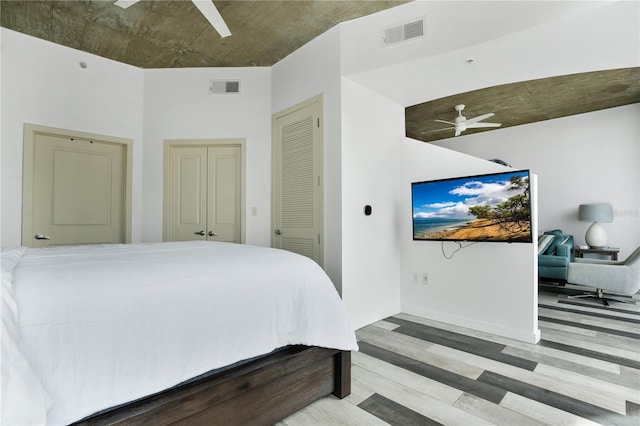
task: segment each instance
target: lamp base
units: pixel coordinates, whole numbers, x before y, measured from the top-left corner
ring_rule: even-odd
[[[586,244],[591,248],[602,248],[606,247],[607,239],[606,233],[604,227],[597,222],[593,222],[586,232],[585,237]]]

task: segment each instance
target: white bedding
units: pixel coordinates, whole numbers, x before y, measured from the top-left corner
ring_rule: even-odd
[[[10,288],[17,303],[19,346],[52,402],[48,411],[46,397],[31,401],[33,413],[45,410],[47,424],[67,424],[98,411],[160,391],[207,371],[270,352],[277,348],[292,344],[311,345],[357,351],[356,339],[345,309],[331,281],[317,264],[306,258],[289,252],[262,247],[201,241],[197,242],[65,247],[26,250],[14,270]],[[5,399],[6,373],[3,367],[3,403]],[[3,354],[6,345],[3,327]]]

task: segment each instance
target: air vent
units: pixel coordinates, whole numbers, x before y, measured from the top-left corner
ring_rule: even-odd
[[[383,44],[386,46],[408,40],[423,37],[425,33],[425,20],[423,19],[422,19],[396,26],[383,29]]]
[[[240,91],[240,80],[210,80],[210,88],[209,90],[210,94],[238,94]]]

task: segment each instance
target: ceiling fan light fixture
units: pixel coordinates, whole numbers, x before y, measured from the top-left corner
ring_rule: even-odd
[[[460,104],[453,107],[458,114],[453,123],[446,121],[437,119],[433,121],[437,121],[455,126],[422,133],[429,133],[435,131],[454,129],[455,131],[454,137],[460,136],[462,132],[472,128],[480,128],[497,127],[501,126],[501,123],[485,123],[481,121],[496,115],[493,113],[488,113],[468,119],[461,114],[466,105]]]

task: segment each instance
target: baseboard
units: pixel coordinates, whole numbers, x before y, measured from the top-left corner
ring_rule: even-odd
[[[531,332],[509,328],[494,324],[482,322],[473,319],[449,315],[437,312],[408,306],[404,306],[401,312],[428,319],[484,332],[494,334],[500,336],[535,344],[540,340],[540,329],[532,330]]]
[[[352,319],[352,324],[355,330],[359,329],[368,325],[375,323],[375,322],[397,314],[401,312],[399,304],[382,309],[370,314],[361,317],[356,319]]]

